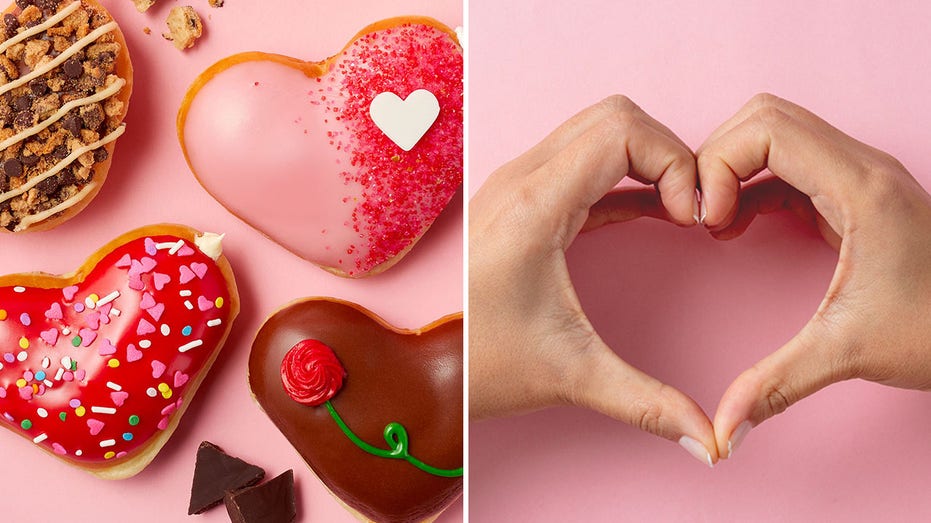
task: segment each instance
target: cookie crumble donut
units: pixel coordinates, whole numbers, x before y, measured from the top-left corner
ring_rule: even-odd
[[[124,120],[132,88],[132,70],[125,40],[117,24],[106,10],[94,0],[17,0],[3,14],[3,41],[0,45],[0,227],[7,231],[46,230],[54,227],[81,211],[99,191],[106,179],[116,139],[125,131]]]

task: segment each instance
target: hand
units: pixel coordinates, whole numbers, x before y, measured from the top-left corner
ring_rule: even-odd
[[[831,383],[856,377],[902,388],[931,390],[931,197],[895,158],[849,137],[805,109],[770,95],[756,96],[707,140],[697,153],[705,225],[720,239],[740,235],[756,213],[787,207],[816,221],[826,241],[840,250],[838,263],[828,291],[814,316],[792,340],[742,374],[731,385],[721,399],[714,421],[718,454],[727,458],[749,429]],[[738,186],[765,168],[787,183],[768,181],[745,192],[738,201]]]
[[[504,415],[564,404],[590,408],[683,445],[695,457],[709,465],[718,458],[711,421],[690,397],[623,362],[600,338],[585,315],[569,277],[565,253],[579,232],[609,223],[645,216],[661,217],[684,226],[697,222],[698,206],[695,195],[696,169],[693,153],[678,137],[624,97],[612,97],[576,115],[528,152],[494,172],[470,202],[469,235],[470,410],[473,419]],[[655,190],[608,193],[625,175],[656,186]]]

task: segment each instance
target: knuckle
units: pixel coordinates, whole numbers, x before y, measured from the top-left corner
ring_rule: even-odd
[[[767,92],[760,92],[756,94],[748,101],[747,106],[753,109],[758,110],[767,107],[780,107],[783,101],[782,99],[777,96]]]
[[[763,394],[763,401],[761,405],[763,418],[769,418],[785,411],[794,403],[792,394],[788,389],[785,384],[774,384],[764,389]]]
[[[631,425],[649,433],[658,434],[663,426],[664,414],[664,409],[662,404],[653,400],[643,399],[638,399],[634,406],[632,419],[630,421]]]
[[[778,126],[784,123],[790,118],[789,115],[776,105],[766,104],[761,106],[754,111],[754,116],[765,126],[770,129]]]
[[[620,94],[616,94],[607,97],[600,102],[600,105],[604,107],[609,113],[635,113],[639,108],[629,97]]]

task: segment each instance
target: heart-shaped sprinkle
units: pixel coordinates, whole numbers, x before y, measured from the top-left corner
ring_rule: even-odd
[[[390,139],[404,151],[410,151],[430,128],[436,120],[440,112],[440,106],[436,97],[430,91],[423,89],[418,89],[409,94],[407,98],[403,100],[396,94],[392,92],[383,92],[374,97],[369,108],[369,113],[376,126]]]
[[[125,268],[130,267],[132,262],[131,258],[129,254],[124,254],[115,264],[115,268]],[[68,288],[72,288],[76,291],[78,287],[74,286]],[[66,295],[66,299],[70,300],[71,298]]]
[[[146,238],[145,241],[144,248],[145,252],[151,256],[155,256],[157,252],[156,242],[150,238]]]
[[[144,318],[140,318],[136,331],[136,334],[141,336],[155,332],[156,330],[155,326]]]
[[[146,310],[154,306],[156,302],[152,294],[146,291],[143,295],[139,305],[140,309]]]
[[[207,269],[207,264],[199,262],[195,262],[190,265],[190,267],[193,273],[200,279],[202,279],[206,273]]]
[[[104,356],[108,356],[116,353],[117,349],[112,343],[109,339],[104,338],[102,342],[98,348],[99,355]]]
[[[138,350],[133,344],[127,344],[127,350],[126,361],[131,363],[142,359],[143,355],[142,351]]]
[[[88,328],[83,328],[79,330],[79,334],[81,341],[81,346],[86,347],[90,346],[94,342],[97,337],[97,332]]]
[[[154,321],[160,321],[161,317],[165,310],[165,304],[159,303],[147,309],[147,311]]]
[[[166,284],[170,283],[171,279],[169,275],[156,272],[153,275],[153,283],[157,291],[163,290]]]
[[[181,257],[185,257],[190,256],[194,254],[194,250],[189,246],[185,244],[185,245],[180,248],[177,253],[177,255]]]
[[[122,407],[124,403],[129,397],[129,393],[125,391],[115,391],[110,393],[110,396],[114,404],[118,407]]]
[[[160,378],[164,373],[167,368],[165,364],[158,360],[154,360],[151,362],[152,372],[152,378],[156,379]]]
[[[63,319],[63,312],[61,306],[58,302],[54,302],[50,307],[45,313],[45,317],[48,319],[52,319],[59,320]]]
[[[99,310],[94,312],[86,315],[87,324],[87,328],[92,329],[90,330],[95,330],[99,329],[100,322],[101,316]]]
[[[196,276],[194,272],[190,268],[186,266],[181,266],[179,270],[179,282],[182,284],[186,284],[193,280]]]
[[[40,333],[40,337],[49,345],[54,346],[57,342],[59,336],[59,332],[56,328],[51,328]]]
[[[86,423],[90,430],[90,434],[95,436],[99,434],[103,430],[105,423],[100,421],[96,419],[91,418],[86,421]]]
[[[174,375],[173,383],[175,388],[181,387],[183,385],[188,382],[189,376],[181,371],[176,371]]]
[[[214,306],[214,302],[208,299],[203,296],[198,296],[198,309],[201,311],[206,311],[212,309]]]

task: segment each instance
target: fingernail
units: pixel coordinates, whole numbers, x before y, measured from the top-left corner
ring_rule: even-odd
[[[728,457],[730,458],[740,445],[752,427],[752,424],[748,421],[742,421],[732,433],[728,441]]]
[[[701,224],[700,213],[700,192],[696,187],[695,192],[695,197],[693,201],[693,218],[696,224]]]
[[[699,224],[703,224],[707,214],[706,202],[704,198],[701,198],[700,205],[700,213]]]
[[[682,436],[677,442],[691,455],[696,459],[712,468],[713,464],[710,454],[704,446],[698,441],[688,436]]]

